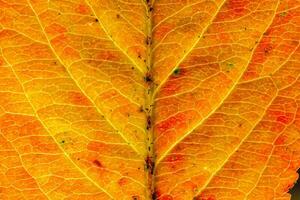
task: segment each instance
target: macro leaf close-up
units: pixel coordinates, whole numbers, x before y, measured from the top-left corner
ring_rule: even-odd
[[[0,0],[0,200],[300,200],[299,188],[293,186],[299,177],[297,171],[300,167],[300,0]]]

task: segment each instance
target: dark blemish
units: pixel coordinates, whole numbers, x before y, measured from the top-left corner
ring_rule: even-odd
[[[245,26],[244,30],[246,31],[247,29]]]
[[[150,41],[152,40],[150,36],[147,36],[146,41],[145,40],[146,45],[151,45],[152,42]]]
[[[146,63],[146,60],[144,58],[143,62]]]
[[[142,58],[140,53],[138,53],[138,58],[141,59]]]
[[[94,165],[100,168],[103,167],[101,163],[97,160],[94,160],[93,163]]]
[[[132,70],[134,70],[134,67],[131,67]]]
[[[137,196],[132,196],[132,200],[138,200],[140,198]]]
[[[226,72],[228,73],[234,68],[234,64],[232,63],[227,63],[226,68]]]
[[[150,130],[152,125],[151,118],[150,116],[147,116],[147,124],[146,129],[149,130]]]
[[[266,32],[263,33],[264,36],[266,36],[270,34],[267,30]]]
[[[58,14],[59,15],[61,15],[60,11]]]
[[[78,162],[80,159],[81,158],[77,158]]]
[[[95,19],[95,22],[99,22],[99,20],[97,19]]]
[[[178,76],[180,74],[180,70],[178,66],[173,72],[173,75]]]
[[[149,10],[151,13],[153,11],[153,7],[150,7]]]
[[[127,117],[130,117],[130,113],[127,113]]]
[[[266,47],[265,49],[264,47],[264,52],[265,54],[269,54],[272,49],[272,47]]]
[[[144,112],[143,106],[140,106],[139,111],[140,112]]]
[[[116,18],[118,18],[119,20],[120,16],[119,14],[118,14],[116,14]]]
[[[242,127],[242,123],[241,122],[238,126],[238,127]]]
[[[65,142],[65,140],[62,140],[61,143],[64,144]]]
[[[148,151],[150,152],[151,151],[151,147],[149,145],[148,147]]]
[[[151,175],[153,175],[154,171],[154,163],[152,159],[152,157],[148,156],[147,157],[145,161],[146,165],[145,166],[146,170],[150,172]]]
[[[148,83],[152,83],[153,81],[152,77],[150,73],[147,73],[145,77],[144,76],[144,81]]]
[[[152,196],[152,200],[157,200],[158,199],[157,194],[158,193],[154,191],[154,193],[153,191],[151,198]]]
[[[54,61],[54,65],[57,65],[57,63],[58,62]]]

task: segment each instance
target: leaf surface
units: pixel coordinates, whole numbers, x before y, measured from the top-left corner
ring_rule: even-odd
[[[123,199],[140,200],[144,199],[177,200],[195,199],[200,200],[258,200],[290,200],[288,192],[297,178],[297,170],[300,166],[300,38],[300,2],[296,0],[148,0],[71,0],[67,1],[53,0],[0,0],[0,184],[0,199]]]

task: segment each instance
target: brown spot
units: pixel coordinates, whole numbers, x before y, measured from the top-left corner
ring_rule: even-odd
[[[120,15],[118,14],[116,14],[116,18],[119,19],[120,17]]]
[[[139,200],[139,196],[134,195],[133,197],[132,195],[132,200]]]
[[[147,116],[147,124],[146,129],[149,130],[151,129],[152,124],[151,120],[151,116]]]
[[[147,83],[152,83],[153,81],[152,75],[149,73],[148,72],[144,78],[144,81]]]
[[[138,58],[141,59],[142,57],[140,53],[138,53]]]
[[[272,49],[272,46],[269,46],[264,48],[264,52],[265,54],[269,54]]]
[[[152,200],[157,200],[158,198],[157,192],[155,190],[152,194]]]
[[[143,106],[140,106],[139,111],[140,112],[144,112]]]
[[[152,41],[151,37],[149,36],[147,36],[146,40],[145,44],[146,42],[146,45],[151,45]]]
[[[100,162],[101,161],[95,160],[93,162],[94,165],[100,168],[104,167],[103,166]]]
[[[155,165],[153,161],[152,157],[148,156],[147,157],[145,161],[146,165],[146,168],[152,175],[154,171],[154,165]]]

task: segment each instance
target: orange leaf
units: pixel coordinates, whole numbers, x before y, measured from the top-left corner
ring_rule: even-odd
[[[294,0],[125,0],[75,0],[69,1],[47,0],[0,0],[0,193],[0,199],[52,199],[74,199],[189,200],[287,200],[291,198],[288,192],[298,177],[296,172],[300,164],[300,0]]]

